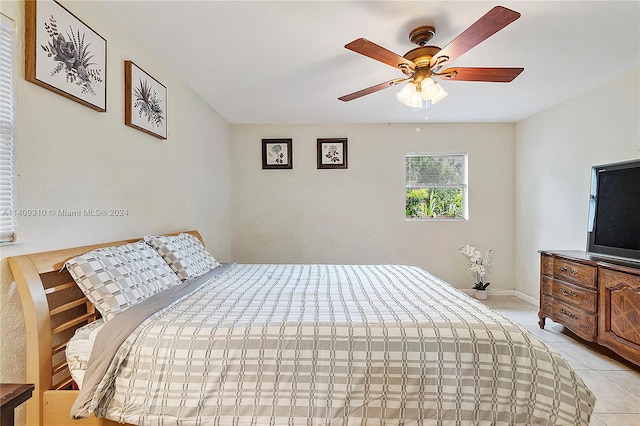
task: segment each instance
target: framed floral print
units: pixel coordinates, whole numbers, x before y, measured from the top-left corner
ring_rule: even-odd
[[[262,169],[292,169],[292,139],[262,139]]]
[[[317,140],[317,169],[347,169],[347,138],[322,138]]]
[[[101,112],[106,112],[106,87],[107,41],[55,0],[25,1],[25,79],[79,103]]]
[[[131,61],[125,61],[125,124],[161,139],[167,139],[167,88]]]

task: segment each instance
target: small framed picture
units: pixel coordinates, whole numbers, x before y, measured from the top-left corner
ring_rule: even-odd
[[[101,112],[106,112],[107,44],[105,39],[56,1],[50,0],[43,1],[25,1],[25,78],[29,81],[88,107]]]
[[[166,87],[131,61],[127,60],[125,63],[125,125],[135,128],[158,138],[163,139],[167,139],[167,91]]]
[[[292,169],[292,139],[262,139],[262,169]]]
[[[317,140],[317,169],[345,169],[348,167],[347,162],[347,138],[322,138]]]

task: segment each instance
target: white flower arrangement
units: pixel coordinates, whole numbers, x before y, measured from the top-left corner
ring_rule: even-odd
[[[461,247],[457,250],[468,257],[470,262],[469,267],[472,272],[476,274],[477,282],[474,284],[473,289],[478,290],[484,290],[491,284],[488,282],[484,283],[484,276],[486,273],[487,268],[490,264],[490,257],[493,251],[490,249],[482,253],[474,247],[469,245]]]

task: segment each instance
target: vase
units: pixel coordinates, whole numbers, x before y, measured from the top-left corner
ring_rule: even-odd
[[[475,298],[481,300],[486,300],[488,297],[487,291],[485,290],[475,290]]]

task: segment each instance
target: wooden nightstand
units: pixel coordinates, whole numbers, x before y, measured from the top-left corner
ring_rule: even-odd
[[[21,404],[27,401],[32,395],[34,388],[34,384],[6,384],[2,383],[0,386],[0,426],[14,426],[14,409]]]

